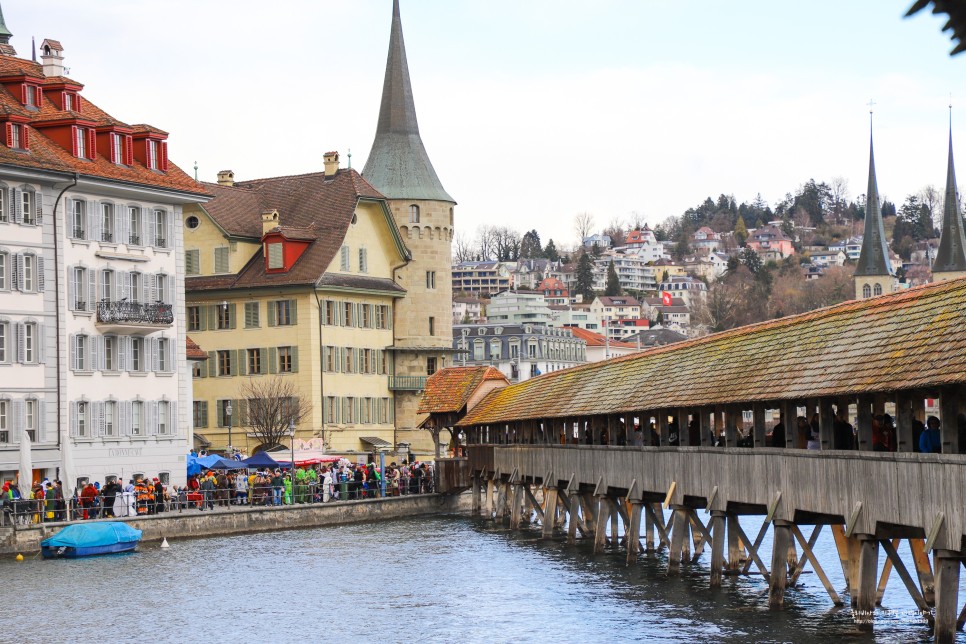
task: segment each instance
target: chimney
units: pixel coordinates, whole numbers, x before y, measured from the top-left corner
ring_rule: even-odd
[[[262,216],[262,225],[263,235],[264,235],[279,226],[279,214],[276,208],[263,211]]]
[[[234,186],[234,175],[233,171],[229,170],[223,170],[218,172],[217,179],[218,185],[231,187]]]
[[[331,151],[324,154],[324,160],[325,176],[328,177],[334,176],[337,172],[339,168],[339,153],[336,151]]]
[[[45,39],[41,46],[41,58],[43,65],[43,72],[46,77],[55,77],[64,76],[63,51],[63,47],[58,41],[50,39]]]

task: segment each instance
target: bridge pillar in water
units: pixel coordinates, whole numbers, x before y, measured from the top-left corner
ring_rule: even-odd
[[[953,551],[937,550],[934,557],[935,569],[935,586],[936,590],[934,640],[938,644],[947,644],[955,641],[960,608],[958,598],[958,592],[960,577],[960,569],[962,565],[961,553]]]
[[[685,544],[689,536],[689,524],[688,507],[674,505],[676,506],[670,506],[672,510],[671,523],[671,541],[669,551],[669,555],[668,574],[675,574],[679,571]]]
[[[710,527],[710,531],[712,539],[711,548],[711,565],[710,584],[711,588],[720,587],[724,565],[724,555],[726,519],[726,513],[722,511],[713,510]]]
[[[770,578],[769,583],[769,609],[779,609],[783,606],[788,574],[787,557],[790,543],[792,538],[790,521],[774,520],[773,525],[773,547]]]
[[[627,549],[627,563],[632,564],[637,562],[638,556],[640,549],[640,528],[643,505],[642,501],[634,500],[628,502],[629,507],[628,518],[628,524],[625,528],[625,534]]]
[[[544,491],[544,500],[542,535],[543,539],[552,539],[556,522],[558,499],[558,492],[556,487],[546,487]]]
[[[878,570],[878,558],[879,542],[874,535],[858,535],[857,587],[853,589],[856,623],[863,626],[871,627],[875,609],[877,592]]]

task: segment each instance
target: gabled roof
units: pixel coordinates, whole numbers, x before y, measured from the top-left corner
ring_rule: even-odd
[[[488,366],[477,366],[473,367],[450,367],[438,371],[428,378],[423,393],[417,413],[458,413],[464,408],[472,395],[483,382],[493,380],[504,381],[508,386],[509,382],[499,370]]]
[[[384,198],[353,169],[339,169],[335,175],[327,176],[322,172],[240,182],[231,187],[212,184],[204,184],[216,197],[203,207],[215,223],[229,234],[261,240],[261,213],[270,208],[279,210],[282,231],[295,230],[301,240],[311,240],[311,244],[288,272],[267,272],[261,247],[241,271],[234,275],[186,277],[186,288],[190,290],[216,290],[239,287],[310,285],[322,285],[324,273],[341,247],[359,200],[364,199],[379,200],[385,210]],[[326,276],[325,285],[405,292],[392,281],[361,276]],[[406,253],[401,241],[397,239],[401,255]],[[391,217],[387,215],[387,222],[394,229]]]
[[[209,358],[208,354],[195,343],[190,336],[186,336],[186,358],[189,360],[206,360]]]
[[[391,199],[411,199],[455,202],[443,187],[434,169],[420,137],[403,37],[398,0],[394,0],[390,40],[384,84],[376,135],[363,172],[368,181]]]
[[[174,164],[169,163],[167,172],[151,170],[135,159],[132,166],[117,165],[98,153],[93,160],[79,159],[46,136],[41,129],[29,127],[29,151],[13,150],[4,145],[0,145],[0,164],[33,168],[97,178],[167,189],[198,195],[206,195],[202,185],[190,177]],[[21,103],[6,87],[0,86],[0,113],[12,114],[28,118],[28,126],[46,121],[68,118],[78,118],[91,123],[95,127],[121,123],[99,108],[84,95],[82,113],[61,111],[45,93],[37,111],[27,110]],[[27,76],[43,80],[45,86],[67,82],[80,85],[74,81],[60,77],[45,78],[41,64],[7,55],[0,55],[0,76]]]
[[[458,424],[462,427],[528,419],[592,416],[600,414],[769,401],[792,400],[936,387],[966,382],[966,337],[961,328],[966,306],[966,277],[931,284],[873,298],[851,301],[811,312],[747,326],[607,361],[551,373],[491,393]]]
[[[632,296],[599,296],[598,299],[603,306],[612,307],[616,306],[639,307],[642,303]]]

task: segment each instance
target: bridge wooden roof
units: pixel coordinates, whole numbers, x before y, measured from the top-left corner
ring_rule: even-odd
[[[551,373],[491,393],[459,422],[460,426],[485,425],[527,419],[582,417],[612,413],[809,398],[927,388],[966,382],[966,278],[936,283],[870,299],[851,301],[819,310],[743,327],[627,356]]]

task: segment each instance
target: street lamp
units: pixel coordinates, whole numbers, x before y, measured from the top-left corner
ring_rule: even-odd
[[[228,401],[225,411],[227,417],[228,433],[228,441],[229,457],[233,455],[232,442],[232,418],[233,408],[231,402],[232,401]]]

